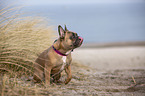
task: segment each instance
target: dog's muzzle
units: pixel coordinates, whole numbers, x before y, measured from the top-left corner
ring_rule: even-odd
[[[77,48],[75,47],[80,47],[83,41],[83,38],[79,36],[75,39],[77,40],[74,42],[74,47]]]

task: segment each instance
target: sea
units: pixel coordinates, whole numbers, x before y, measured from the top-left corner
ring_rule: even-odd
[[[76,32],[81,36],[84,38],[84,42],[87,43],[100,43],[121,42],[128,42],[145,41],[145,2],[141,2],[143,3],[120,3],[116,4],[112,3],[94,4],[72,4],[67,5],[63,4],[59,5],[60,4],[52,5],[44,5],[26,6],[21,9],[20,12],[25,13],[25,15],[30,16],[39,16],[44,17],[49,21],[47,25],[51,25],[55,26],[55,30],[57,30],[57,26],[60,25],[64,26],[66,24],[69,30]]]

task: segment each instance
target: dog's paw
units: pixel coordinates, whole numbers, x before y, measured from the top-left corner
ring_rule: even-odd
[[[60,85],[64,84],[64,82],[60,80],[58,80],[54,82],[55,84]]]

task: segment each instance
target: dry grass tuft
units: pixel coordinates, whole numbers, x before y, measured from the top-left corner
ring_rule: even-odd
[[[18,15],[12,16],[8,16],[13,14],[10,12],[16,10],[14,9],[5,8],[0,10],[0,51],[0,70],[11,71],[16,71],[20,70],[31,71],[31,67],[37,55],[38,54],[45,49],[49,47],[51,41],[52,33],[54,33],[51,26],[47,26],[46,22],[43,18],[37,17],[26,17],[18,18]]]
[[[21,88],[17,86],[19,81],[20,83],[20,79],[17,83],[16,81],[18,78],[22,78],[22,76],[25,76],[25,78],[31,76],[33,72],[33,64],[38,54],[50,46],[52,37],[54,32],[52,26],[48,26],[48,22],[43,18],[39,17],[19,17],[19,14],[15,14],[13,13],[17,11],[17,8],[13,8],[7,7],[0,10],[0,74],[0,95],[4,96],[10,94],[10,93],[13,95],[25,95],[28,87],[26,88],[22,88],[23,85],[18,84],[22,87]],[[17,92],[13,90],[18,90],[18,92]]]

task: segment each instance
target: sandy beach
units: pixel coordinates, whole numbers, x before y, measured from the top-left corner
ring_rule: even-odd
[[[65,86],[61,85],[55,85],[53,88],[49,89],[50,94],[55,95],[68,96],[145,96],[145,46],[125,46],[119,47],[121,46],[105,47],[96,47],[92,47],[86,46],[88,47],[84,47],[76,49],[72,54],[73,60],[72,67],[72,71],[73,77],[71,81],[68,85]]]
[[[30,80],[23,76],[20,78],[10,78],[6,77],[6,75],[2,78],[0,77],[3,81],[4,83],[4,80],[10,81],[14,80],[15,87],[11,90],[11,86],[13,86],[13,83],[7,84],[6,82],[6,88],[11,91],[4,93],[9,95],[9,96],[13,96],[13,94],[19,94],[17,93],[22,92],[21,94],[28,96],[28,95],[35,96],[145,96],[145,46],[125,46],[119,47],[121,46],[103,47],[90,47],[86,46],[88,47],[84,47],[76,49],[75,49],[73,53],[72,52],[73,61],[71,66],[72,70],[72,80],[67,85],[61,84],[62,85],[57,85],[54,83],[47,87],[42,86],[44,85],[38,84],[34,84],[33,80],[30,79]],[[61,80],[64,81],[66,77],[66,75],[64,71],[63,72]],[[3,82],[0,82],[1,86]],[[1,87],[0,85],[0,89],[2,89]]]
[[[99,70],[109,70],[126,69],[145,69],[145,47],[133,46],[135,47],[116,47],[100,48],[90,48],[76,49],[73,54],[73,58],[75,61],[79,61],[82,64],[93,68]]]
[[[74,63],[72,65],[73,69],[72,70],[74,74],[73,75],[74,77],[72,81],[68,86],[73,87],[73,94],[80,95],[78,94],[89,96],[87,95],[100,96],[107,96],[105,95],[111,96],[109,95],[118,96],[144,96],[145,94],[145,47],[143,46],[126,46],[122,47],[115,47],[95,48],[84,48],[76,49],[73,53],[73,59]],[[80,78],[78,82],[77,81],[78,78]],[[79,64],[81,65],[76,65]]]

